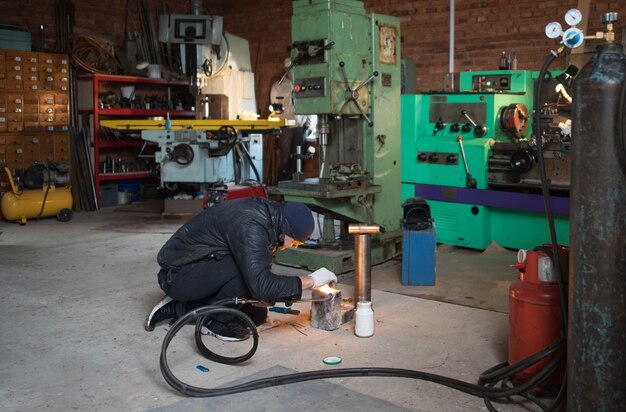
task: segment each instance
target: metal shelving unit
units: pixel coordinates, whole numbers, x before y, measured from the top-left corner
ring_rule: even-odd
[[[185,96],[188,103],[192,100],[187,81],[177,81],[129,76],[107,75],[84,75],[78,77],[78,113],[91,115],[94,180],[95,190],[100,204],[101,186],[102,182],[119,182],[152,177],[150,170],[143,169],[140,163],[129,161],[125,164],[121,161],[115,166],[110,165],[108,159],[123,154],[128,158],[130,153],[135,153],[135,159],[144,145],[138,133],[124,135],[124,139],[106,140],[100,124],[100,120],[128,118],[146,119],[169,116],[173,119],[194,119],[196,113],[188,107],[182,106],[180,96]],[[122,89],[132,90],[131,98],[123,96]],[[157,100],[157,107],[151,108]]]

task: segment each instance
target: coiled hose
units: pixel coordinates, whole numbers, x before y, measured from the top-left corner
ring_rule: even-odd
[[[163,341],[160,357],[160,368],[165,381],[173,388],[186,396],[195,397],[213,397],[295,383],[319,379],[354,377],[396,377],[423,380],[436,383],[476,396],[491,400],[502,399],[517,395],[522,396],[537,404],[544,411],[546,406],[526,392],[547,379],[561,364],[562,358],[558,357],[552,360],[543,370],[528,381],[517,387],[494,387],[497,382],[507,375],[503,370],[504,363],[497,365],[482,374],[480,384],[475,384],[439,375],[407,369],[371,367],[363,368],[348,368],[328,371],[324,370],[295,373],[259,379],[233,386],[212,389],[189,385],[177,378],[170,369],[167,359],[167,350],[174,337],[185,325],[196,320],[195,340],[199,350],[206,358],[220,363],[233,364],[241,363],[251,358],[258,348],[258,334],[252,320],[245,314],[237,309],[216,305],[210,305],[193,310],[178,319],[170,328]],[[252,333],[253,344],[251,349],[243,355],[235,357],[225,357],[214,353],[204,345],[201,339],[201,327],[209,317],[218,313],[229,314],[242,321]],[[529,367],[561,349],[564,343],[559,341],[546,348],[541,354],[537,354],[508,367],[510,373],[515,373]],[[219,302],[225,305],[242,303],[240,299]]]

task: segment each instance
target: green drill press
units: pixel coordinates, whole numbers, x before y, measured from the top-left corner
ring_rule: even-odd
[[[318,115],[318,128],[320,173],[318,177],[305,179],[298,175],[292,180],[278,182],[269,192],[282,195],[286,201],[305,202],[324,217],[319,248],[299,248],[280,251],[275,258],[282,264],[303,266],[313,269],[324,267],[339,273],[354,269],[354,248],[351,237],[347,233],[347,223],[360,222],[380,225],[385,231],[372,239],[372,263],[379,263],[400,254],[402,237],[400,120],[400,24],[397,18],[375,14],[366,14],[363,2],[351,0],[294,0],[293,5],[292,29],[293,95],[296,115]],[[334,221],[340,222],[338,231]]]

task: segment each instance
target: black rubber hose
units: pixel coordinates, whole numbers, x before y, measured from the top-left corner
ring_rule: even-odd
[[[198,318],[195,329],[195,340],[197,348],[204,357],[215,362],[226,364],[236,364],[244,362],[251,358],[257,350],[258,344],[258,334],[256,326],[250,317],[244,313],[236,309],[228,308],[220,308],[219,310],[215,309],[205,315]],[[208,348],[206,346],[202,340],[202,335],[201,330],[203,325],[205,325],[210,315],[217,313],[227,313],[232,315],[236,318],[240,319],[246,324],[246,328],[250,331],[253,338],[253,347],[245,354],[240,356],[230,357],[220,355],[213,352]]]
[[[44,164],[48,175],[48,184],[43,198],[42,205],[41,209],[37,217],[38,218],[40,218],[44,212],[45,206],[49,192],[51,183],[51,175],[50,170],[48,164]]]
[[[260,175],[258,170],[254,164],[254,163],[247,149],[243,143],[240,143],[240,147],[241,147],[244,154],[245,154],[246,158],[252,169],[255,175],[256,179],[258,183],[262,183]]]
[[[512,365],[510,365],[506,362],[501,363],[485,371],[479,377],[479,382],[487,384],[496,382],[508,378],[540,361],[563,348],[564,344],[564,340],[561,339],[555,342],[554,342],[542,350]]]
[[[543,149],[543,145],[541,119],[541,107],[542,101],[541,97],[542,83],[549,67],[556,58],[558,53],[554,52],[548,55],[544,62],[540,72],[535,91],[534,102],[537,149],[538,160],[541,179],[543,200],[547,218],[551,242],[554,253],[554,256],[558,256],[558,245],[554,220],[550,199],[549,186],[548,188]],[[567,336],[567,297],[565,291],[565,286],[566,282],[565,275],[561,269],[560,260],[557,258],[553,258],[554,269],[559,278],[559,289],[560,293],[562,322],[563,327],[562,334],[563,337]]]
[[[557,58],[558,52],[551,52],[546,58],[541,69],[536,87],[534,99],[535,118],[537,137],[537,149],[543,196],[553,252],[552,259],[554,269],[559,277],[559,292],[561,303],[562,329],[562,339],[566,339],[567,335],[567,319],[568,309],[566,288],[566,276],[563,272],[560,264],[559,251],[557,239],[548,186],[543,153],[543,147],[541,119],[541,100],[542,82],[544,77],[553,61]],[[567,377],[564,375],[557,395],[550,406],[545,410],[552,411],[556,409],[565,395],[567,384]],[[562,357],[566,358],[565,351]]]
[[[350,377],[365,377],[369,376],[396,377],[424,380],[436,383],[476,396],[492,400],[520,395],[530,399],[525,392],[540,383],[551,375],[563,360],[562,356],[554,359],[540,372],[528,381],[516,387],[494,388],[495,382],[491,382],[488,386],[474,384],[438,375],[413,370],[390,368],[350,368],[331,371],[315,371],[298,373],[265,378],[229,387],[216,389],[197,387],[188,385],[176,378],[171,371],[167,362],[167,348],[178,331],[187,324],[196,320],[196,333],[198,333],[205,318],[218,313],[227,313],[247,321],[253,335],[253,346],[248,353],[236,358],[231,358],[217,357],[211,352],[210,359],[225,363],[239,363],[249,359],[255,353],[258,346],[258,334],[249,317],[236,309],[212,305],[199,308],[189,312],[175,322],[165,336],[162,347],[160,361],[161,371],[167,383],[179,392],[192,397],[211,397],[243,392],[270,387],[318,379]],[[529,360],[523,360],[523,366],[538,362],[543,357],[536,356]],[[546,349],[547,354],[551,354],[555,350],[559,348],[552,345]],[[225,304],[237,304],[238,300],[226,300],[218,303]]]
[[[251,327],[253,345],[249,352],[239,357],[229,358],[218,355],[210,351],[202,344],[204,350],[199,347],[198,348],[206,357],[208,353],[209,359],[219,362],[232,364],[242,362],[253,356],[257,349],[258,345],[258,333],[254,324],[250,318],[242,312],[236,309],[222,306],[211,305],[195,309],[189,312],[177,319],[168,331],[163,341],[160,358],[160,368],[163,376],[168,384],[182,393],[187,394],[188,385],[178,379],[171,371],[167,362],[167,349],[170,343],[177,333],[181,329],[190,322],[196,321],[196,331],[198,334],[205,317],[219,313],[227,313],[246,320]],[[198,342],[198,338],[196,338],[196,343]],[[231,301],[227,303],[235,303]]]

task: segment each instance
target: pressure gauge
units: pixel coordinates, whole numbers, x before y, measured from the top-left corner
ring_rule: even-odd
[[[567,29],[563,35],[562,43],[567,47],[573,49],[581,46],[584,40],[584,36],[582,30],[575,27]]]
[[[559,37],[561,35],[562,31],[562,26],[557,22],[551,22],[546,25],[545,29],[545,33],[547,37],[551,39],[555,39]]]
[[[580,10],[574,8],[569,10],[568,10],[565,15],[565,20],[568,25],[574,26],[581,22],[582,20],[582,14]]]

